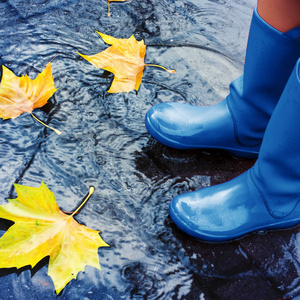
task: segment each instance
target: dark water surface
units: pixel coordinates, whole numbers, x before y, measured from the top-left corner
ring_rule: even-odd
[[[88,267],[66,286],[58,299],[218,299],[212,290],[216,279],[245,280],[245,285],[259,277],[262,270],[253,264],[239,244],[210,245],[202,243],[179,232],[168,216],[169,200],[179,194],[226,180],[249,168],[254,163],[208,152],[184,152],[168,150],[151,139],[144,126],[144,114],[154,104],[167,101],[184,101],[191,104],[208,105],[221,100],[227,93],[229,83],[241,73],[249,25],[255,1],[229,0],[135,0],[125,3],[111,3],[112,17],[107,17],[107,4],[105,0],[0,0],[0,64],[9,67],[16,75],[29,74],[33,79],[52,58],[58,55],[52,63],[52,68],[55,84],[59,89],[44,108],[34,110],[37,117],[63,132],[60,136],[36,123],[29,114],[24,114],[13,120],[0,121],[0,192],[2,205],[9,198],[15,197],[13,182],[38,187],[43,180],[54,194],[61,210],[72,211],[80,202],[92,184],[97,190],[77,217],[78,221],[95,230],[101,230],[101,237],[112,247],[98,249],[102,271]],[[96,68],[78,56],[77,52],[89,55],[103,51],[107,47],[95,30],[120,38],[129,38],[132,34],[139,40],[143,38],[147,47],[146,62],[158,64],[177,70],[175,75],[157,69],[146,67],[139,92],[107,94],[113,75]],[[56,299],[51,278],[47,276],[48,265],[45,261],[32,271],[28,269],[3,271],[0,275],[1,299]],[[287,262],[299,269],[298,256],[294,246],[299,238],[295,235],[280,246],[281,255],[276,262],[277,269],[270,269],[267,264],[261,265],[267,279],[278,271],[283,278],[288,271]],[[290,286],[276,287],[288,295],[297,295],[298,280],[294,278],[289,281]]]

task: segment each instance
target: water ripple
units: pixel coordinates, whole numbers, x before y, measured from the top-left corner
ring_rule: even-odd
[[[101,236],[112,247],[98,250],[102,271],[89,267],[67,286],[59,299],[184,299],[195,287],[194,281],[193,260],[186,256],[181,240],[168,215],[168,202],[178,194],[210,185],[212,176],[205,171],[183,174],[175,164],[190,170],[195,164],[196,158],[172,157],[149,143],[150,138],[144,125],[145,112],[154,104],[167,101],[183,101],[188,103],[209,105],[221,100],[227,94],[229,82],[240,74],[253,1],[196,1],[192,0],[132,1],[125,3],[111,3],[112,17],[107,17],[107,1],[59,0],[31,0],[26,4],[20,0],[8,0],[0,2],[0,16],[2,23],[0,30],[0,62],[19,75],[28,73],[33,79],[56,54],[52,64],[55,86],[60,88],[45,108],[35,110],[36,116],[63,132],[60,136],[38,124],[26,113],[15,119],[0,122],[0,181],[1,201],[13,196],[12,184],[16,182],[37,187],[43,180],[55,195],[59,206],[64,210],[71,211],[81,202],[91,185],[95,187],[95,192],[85,207],[76,218],[80,222],[96,230],[102,230]],[[108,95],[107,91],[113,79],[112,74],[95,68],[76,53],[93,54],[108,48],[95,30],[121,38],[129,38],[133,33],[138,40],[144,39],[147,46],[146,62],[159,64],[171,69],[176,69],[176,74],[170,74],[158,69],[147,67],[139,91]],[[32,274],[27,268],[18,276],[14,271],[0,277],[1,297],[8,299],[56,299],[51,279],[47,275],[47,261]],[[209,257],[202,262],[210,265]]]

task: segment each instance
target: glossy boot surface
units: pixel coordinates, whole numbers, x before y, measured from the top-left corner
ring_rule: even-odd
[[[195,106],[183,103],[177,103],[173,102],[160,104],[153,106],[148,112],[146,116],[146,126],[150,134],[157,140],[170,147],[178,149],[202,149],[206,148],[215,149],[222,149],[239,156],[251,158],[256,158],[259,151],[260,145],[246,147],[237,142],[234,132],[234,124],[231,117],[226,99],[212,106],[200,107],[202,106]]]
[[[158,141],[168,146],[179,149],[191,149],[214,148],[224,149],[238,156],[253,158],[257,157],[266,126],[297,60],[300,52],[300,40],[296,40],[295,29],[292,37],[289,33],[283,34],[266,23],[255,10],[253,14],[249,36],[244,70],[244,74],[231,83],[230,92],[226,99],[215,105],[206,107],[172,102],[158,104],[149,109],[146,115],[145,124],[150,134]]]
[[[300,80],[299,76],[300,64],[300,59],[296,65],[279,101],[274,111],[267,127],[258,159],[254,166],[243,174],[228,182],[175,197],[171,202],[169,209],[171,217],[178,227],[187,233],[202,240],[218,242],[230,240],[237,238],[254,231],[285,228],[292,226],[300,222],[300,136],[299,132],[300,124],[299,114],[300,110]]]
[[[169,209],[170,215],[175,224],[183,231],[192,236],[204,241],[217,242],[223,242],[238,238],[251,232],[256,231],[286,228],[294,225],[300,222],[300,208],[288,217],[284,218],[276,218],[272,217],[268,210],[260,193],[256,188],[251,177],[251,171],[249,170],[238,177],[225,183],[178,196],[172,200]]]

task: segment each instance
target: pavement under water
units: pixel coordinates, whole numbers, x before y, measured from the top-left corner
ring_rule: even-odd
[[[180,151],[164,147],[150,137],[144,125],[145,112],[153,105],[160,102],[177,101],[200,105],[210,105],[223,99],[227,95],[229,83],[241,74],[249,26],[255,1],[223,0],[130,1],[125,3],[111,3],[111,17],[107,17],[107,2],[103,0],[28,0],[1,0],[0,5],[0,64],[8,67],[17,75],[27,74],[33,79],[53,57],[52,68],[55,84],[59,89],[44,108],[34,110],[37,117],[63,132],[60,136],[34,121],[29,114],[23,114],[16,119],[0,121],[0,204],[6,203],[6,199],[16,197],[12,183],[38,187],[43,180],[54,194],[61,210],[71,211],[79,204],[90,186],[95,186],[95,192],[76,219],[90,228],[101,231],[101,237],[112,247],[98,249],[102,271],[88,267],[66,286],[58,298],[64,299],[279,299],[300,296],[299,283],[300,242],[299,227],[277,232],[254,234],[229,243],[208,244],[190,237],[178,230],[168,215],[169,201],[176,195],[226,181],[240,174],[254,164],[253,160],[239,159],[218,151]],[[146,62],[158,64],[177,71],[175,75],[146,66],[139,92],[107,94],[113,75],[95,68],[76,53],[91,55],[108,48],[94,30],[119,38],[128,38],[133,35],[147,45]],[[56,299],[51,278],[47,276],[48,262],[46,258],[32,270],[28,266],[21,269],[0,270],[0,299]],[[7,224],[2,222],[2,234],[7,228]]]

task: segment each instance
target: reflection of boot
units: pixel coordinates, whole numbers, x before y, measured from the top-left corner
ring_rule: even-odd
[[[224,241],[239,237],[252,231],[290,227],[300,222],[300,136],[299,132],[300,124],[300,59],[299,59],[276,107],[267,126],[258,159],[253,167],[241,175],[230,181],[225,183],[175,197],[170,203],[170,215],[179,228],[191,235],[207,241]]]
[[[207,107],[196,106],[180,103],[163,103],[153,106],[147,113],[145,120],[146,127],[151,135],[160,142],[174,148],[183,149],[218,148],[246,157],[257,157],[266,126],[285,85],[299,56],[300,48],[300,42],[297,37],[299,33],[294,30],[284,34],[278,31],[265,22],[255,10],[253,16],[249,36],[244,70],[244,74],[230,84],[230,93],[226,99],[215,105]],[[290,36],[295,33],[295,37]]]

